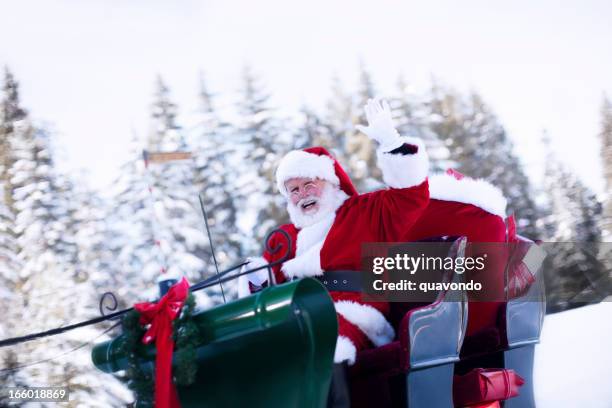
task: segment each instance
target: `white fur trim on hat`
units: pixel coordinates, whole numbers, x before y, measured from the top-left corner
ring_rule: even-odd
[[[281,160],[276,172],[276,180],[278,189],[284,196],[288,196],[284,183],[291,178],[305,177],[306,178],[317,178],[329,181],[336,185],[341,184],[335,172],[333,159],[325,155],[319,155],[306,152],[302,150],[295,150],[286,154]]]
[[[342,336],[338,336],[336,346],[334,357],[334,363],[341,363],[347,361],[351,365],[355,364],[356,354],[356,348],[349,338]]]
[[[395,338],[395,333],[392,327],[381,312],[371,306],[350,301],[342,301],[334,302],[335,310],[344,317],[348,321],[358,327],[372,342],[377,347],[390,343]]]
[[[492,214],[505,218],[507,201],[500,189],[499,189],[483,179],[473,179],[468,177],[464,177],[458,181],[454,176],[447,174],[437,174],[429,177],[430,198],[435,199],[449,201],[454,201],[474,205]]]
[[[412,137],[399,137],[400,142],[418,146],[418,151],[414,154],[393,154],[388,152],[381,148],[377,149],[377,163],[382,172],[383,180],[387,185],[393,188],[407,188],[419,185],[427,178],[429,167],[429,159],[424,145],[420,139]]]

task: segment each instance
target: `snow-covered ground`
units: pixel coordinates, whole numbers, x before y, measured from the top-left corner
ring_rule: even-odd
[[[546,316],[540,344],[536,347],[534,381],[537,408],[572,408],[577,407],[600,408],[612,408],[612,303],[604,302],[599,304],[580,308],[556,314]]]

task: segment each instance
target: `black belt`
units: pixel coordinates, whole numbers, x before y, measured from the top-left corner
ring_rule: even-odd
[[[339,270],[335,271],[325,271],[322,276],[314,276],[330,291],[362,292],[362,279],[361,271]]]

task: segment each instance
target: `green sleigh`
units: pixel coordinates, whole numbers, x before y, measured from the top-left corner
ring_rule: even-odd
[[[195,314],[193,319],[200,331],[202,342],[197,349],[197,361],[199,368],[195,382],[191,386],[177,387],[182,407],[272,407],[276,406],[309,407],[325,406],[331,375],[337,332],[337,320],[332,300],[323,285],[316,280],[308,278],[282,285],[270,287],[254,295],[241,299]],[[122,343],[126,340],[121,335],[113,340],[96,345],[91,352],[94,365],[102,371],[110,373],[125,369],[127,365],[127,359]],[[155,351],[153,345],[141,347],[141,364],[152,369],[154,364]]]

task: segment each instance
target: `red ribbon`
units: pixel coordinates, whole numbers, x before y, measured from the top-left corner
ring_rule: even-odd
[[[184,277],[181,281],[172,286],[166,294],[156,303],[139,303],[134,305],[135,310],[140,313],[140,325],[151,325],[143,336],[142,343],[148,344],[155,340],[157,351],[156,357],[155,408],[181,408],[177,392],[172,379],[172,358],[174,343],[172,336],[172,321],[178,316],[190,289],[188,282]]]

